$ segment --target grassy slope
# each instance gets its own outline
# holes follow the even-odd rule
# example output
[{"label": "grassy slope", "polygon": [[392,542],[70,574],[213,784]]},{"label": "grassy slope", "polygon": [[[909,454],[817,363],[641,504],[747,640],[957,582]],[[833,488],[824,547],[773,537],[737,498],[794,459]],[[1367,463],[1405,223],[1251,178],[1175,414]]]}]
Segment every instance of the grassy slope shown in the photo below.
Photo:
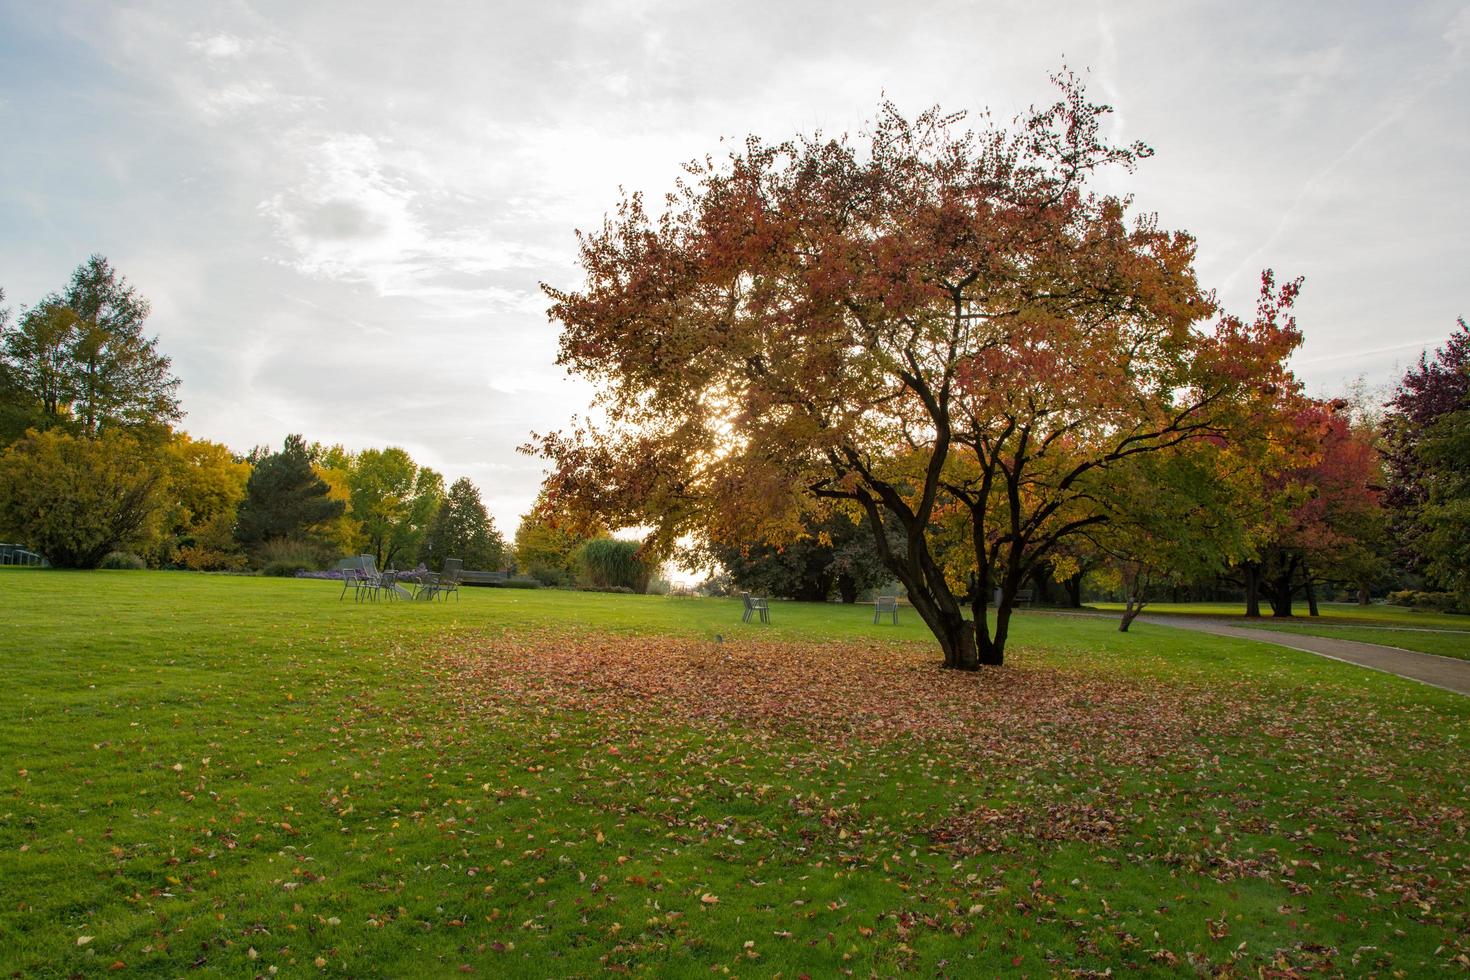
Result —
[{"label": "grassy slope", "polygon": [[[1169,973],[1190,961],[1254,965],[1330,960],[1337,969],[1422,970],[1464,950],[1467,859],[1463,811],[1470,700],[1306,655],[1144,625],[1121,637],[1109,621],[1022,615],[1014,634],[1016,670],[1110,686],[1127,682],[1182,694],[1229,680],[1245,703],[1283,704],[1300,714],[1265,731],[1223,724],[1213,744],[1180,743],[1147,768],[1108,767],[1093,746],[1050,737],[1047,720],[1011,718],[993,740],[1017,761],[904,735],[851,746],[736,722],[722,727],[629,713],[620,719],[529,705],[480,714],[438,661],[446,651],[492,651],[552,627],[618,633],[629,648],[645,633],[809,641],[924,637],[918,624],[873,628],[868,610],[777,603],[772,627],[742,626],[734,602],[498,590],[467,591],[459,605],[339,604],[329,583],[169,574],[3,572],[0,710],[0,972],[60,976],[115,967],[163,975],[323,971],[396,976],[468,969],[498,975],[586,975],[616,966],[694,976],[725,966],[737,973],[1052,972],[1117,964]],[[1118,839],[1039,842],[1034,832],[1008,836],[994,851],[961,857],[934,845],[923,829],[981,804],[1035,810],[1078,799],[1109,801],[1140,816]],[[1272,876],[1204,874],[1226,851],[1243,861],[1270,854]]]},{"label": "grassy slope", "polygon": [[[1405,607],[1374,605],[1366,607],[1343,603],[1322,603],[1319,617],[1307,617],[1304,604],[1297,607],[1297,615],[1287,620],[1278,620],[1268,615],[1258,620],[1245,621],[1243,607],[1237,603],[1150,603],[1146,609],[1149,614],[1200,616],[1238,621],[1233,624],[1253,628],[1331,637],[1385,645],[1461,659],[1470,659],[1470,617],[1417,610]],[[1096,603],[1093,608],[1109,611],[1122,610],[1120,604]]]}]

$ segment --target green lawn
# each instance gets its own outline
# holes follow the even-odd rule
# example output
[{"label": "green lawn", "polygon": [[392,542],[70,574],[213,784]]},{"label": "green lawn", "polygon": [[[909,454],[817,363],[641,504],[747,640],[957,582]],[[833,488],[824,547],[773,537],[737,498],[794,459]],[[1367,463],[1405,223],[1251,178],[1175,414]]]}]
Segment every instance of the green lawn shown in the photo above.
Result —
[{"label": "green lawn", "polygon": [[776,603],[771,627],[741,625],[735,601],[473,589],[457,604],[341,604],[331,583],[146,572],[0,571],[7,627],[0,634],[0,973],[31,976],[131,973],[249,976],[589,975],[614,970],[666,975],[1056,975],[1071,971],[1423,973],[1470,966],[1470,859],[1464,787],[1470,782],[1470,699],[1306,654],[1142,624],[1124,636],[1109,619],[1021,614],[1007,668],[970,676],[945,673],[910,611],[900,628],[870,626],[871,609]]},{"label": "green lawn", "polygon": [[[1470,617],[1387,605],[1362,606],[1343,603],[1321,603],[1318,617],[1308,617],[1305,605],[1296,606],[1296,615],[1288,619],[1278,619],[1267,615],[1257,620],[1245,620],[1243,604],[1235,603],[1150,603],[1145,613],[1165,615],[1184,615],[1238,620],[1237,626],[1361,641],[1461,659],[1470,659]],[[1121,611],[1121,604],[1097,603],[1093,608],[1110,611]]]}]

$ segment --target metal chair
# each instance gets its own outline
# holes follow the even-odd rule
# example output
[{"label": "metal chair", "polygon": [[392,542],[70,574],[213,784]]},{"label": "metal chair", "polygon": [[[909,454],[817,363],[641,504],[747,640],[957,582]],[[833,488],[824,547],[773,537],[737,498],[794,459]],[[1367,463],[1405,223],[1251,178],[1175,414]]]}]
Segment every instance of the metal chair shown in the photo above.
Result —
[{"label": "metal chair", "polygon": [[415,582],[412,598],[416,601],[432,601],[438,592],[440,584],[440,576],[436,573],[426,570],[415,573],[414,583]]},{"label": "metal chair", "polygon": [[359,600],[364,596],[375,601],[382,587],[381,576],[376,568],[374,555],[359,555]]},{"label": "metal chair", "polygon": [[873,623],[878,625],[883,615],[891,615],[891,621],[893,625],[898,625],[898,615],[897,596],[878,596],[876,599]]},{"label": "metal chair", "polygon": [[339,597],[339,601],[345,598],[346,591],[350,587],[354,588],[355,600],[357,602],[357,594],[360,588],[360,559],[345,559],[339,564],[343,574],[343,589]]},{"label": "metal chair", "polygon": [[390,568],[380,573],[378,578],[379,590],[389,601],[398,598],[400,590],[397,584],[397,571]]},{"label": "metal chair", "polygon": [[748,592],[741,592],[743,607],[742,622],[749,623],[757,612],[762,623],[769,624],[769,610],[767,597],[754,597]]},{"label": "metal chair", "polygon": [[458,558],[447,558],[439,575],[436,593],[443,596],[446,602],[449,595],[453,594],[458,602],[459,596],[459,587],[463,579],[463,560]]}]

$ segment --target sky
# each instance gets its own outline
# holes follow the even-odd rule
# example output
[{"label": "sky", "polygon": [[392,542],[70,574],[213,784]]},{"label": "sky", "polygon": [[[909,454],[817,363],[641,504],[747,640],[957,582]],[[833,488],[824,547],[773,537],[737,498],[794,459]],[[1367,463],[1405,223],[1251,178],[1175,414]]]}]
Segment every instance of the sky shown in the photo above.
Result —
[{"label": "sky", "polygon": [[60,288],[88,254],[103,253],[153,304],[149,327],[180,378],[186,430],[241,451],[295,434],[355,450],[397,444],[447,477],[474,479],[498,525],[509,534],[536,494],[543,466],[515,448],[586,409],[591,389],[555,365],[557,333],[539,285],[578,286],[575,230],[596,228],[627,188],[661,199],[687,159],[724,153],[751,132],[773,142],[799,134],[858,132],[887,97],[910,116],[933,104],[1006,118],[1053,99],[1047,76],[1063,64],[1087,73],[1090,94],[1113,105],[1111,136],[1150,143],[1157,156],[1102,185],[1198,238],[1198,274],[1233,311],[1250,314],[1262,267],[1307,280],[1296,311],[1306,339],[1293,364],[1315,395],[1340,394],[1354,378],[1385,386],[1470,310],[1470,3],[962,2],[543,2],[91,2],[0,0],[0,285],[17,308]]}]

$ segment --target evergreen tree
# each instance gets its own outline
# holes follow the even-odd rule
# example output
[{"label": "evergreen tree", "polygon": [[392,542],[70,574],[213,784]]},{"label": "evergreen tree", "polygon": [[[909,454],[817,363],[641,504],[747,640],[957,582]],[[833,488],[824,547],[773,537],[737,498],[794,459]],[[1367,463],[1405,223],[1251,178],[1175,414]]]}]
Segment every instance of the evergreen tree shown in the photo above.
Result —
[{"label": "evergreen tree", "polygon": [[141,330],[150,310],[148,302],[100,255],[94,255],[76,269],[63,299],[78,317],[81,326],[72,348],[76,415],[84,431],[94,433],[105,425],[156,426],[178,422],[183,416],[177,396],[178,380],[170,373],[171,359],[156,352],[156,338],[147,338]]},{"label": "evergreen tree", "polygon": [[289,435],[281,451],[261,458],[252,471],[237,517],[236,538],[248,548],[255,548],[272,540],[309,536],[319,525],[342,515],[344,503],[328,498],[329,487],[313,471],[306,446],[301,435]]},{"label": "evergreen tree", "polygon": [[466,568],[494,570],[503,567],[505,556],[505,542],[482,503],[478,489],[468,478],[461,478],[452,484],[431,525],[419,552],[419,559],[432,569],[441,569],[445,558],[457,557],[462,559]]},{"label": "evergreen tree", "polygon": [[101,255],[94,255],[76,269],[65,292],[47,297],[26,313],[17,329],[6,333],[1,354],[14,384],[6,394],[5,417],[29,416],[30,424],[43,429],[61,425],[94,437],[105,428],[164,429],[183,418],[177,395],[179,380],[172,375],[170,358],[157,352],[156,339],[144,336],[143,329],[150,304]]}]

